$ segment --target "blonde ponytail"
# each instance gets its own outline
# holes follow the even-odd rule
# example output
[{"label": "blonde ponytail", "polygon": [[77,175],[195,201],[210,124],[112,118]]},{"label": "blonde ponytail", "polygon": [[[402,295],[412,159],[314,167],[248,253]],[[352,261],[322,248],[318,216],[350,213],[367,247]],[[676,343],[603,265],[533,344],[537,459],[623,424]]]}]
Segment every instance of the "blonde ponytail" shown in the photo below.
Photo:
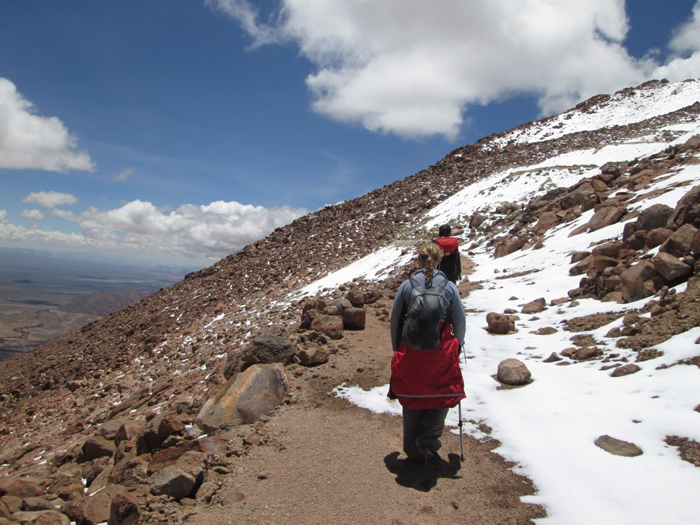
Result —
[{"label": "blonde ponytail", "polygon": [[434,270],[437,266],[443,256],[443,252],[439,246],[433,243],[429,243],[424,245],[419,249],[418,253],[421,265],[425,270],[426,274],[426,287],[429,286],[432,280]]}]

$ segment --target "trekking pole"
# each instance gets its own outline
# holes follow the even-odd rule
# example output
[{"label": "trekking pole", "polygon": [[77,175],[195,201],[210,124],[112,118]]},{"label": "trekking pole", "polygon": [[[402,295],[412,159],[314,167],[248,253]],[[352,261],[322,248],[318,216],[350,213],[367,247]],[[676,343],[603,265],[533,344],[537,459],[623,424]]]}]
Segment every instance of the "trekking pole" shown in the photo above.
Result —
[{"label": "trekking pole", "polygon": [[461,399],[458,406],[460,408],[458,409],[459,415],[459,424],[458,422],[460,437],[460,452],[461,450],[460,459],[462,461],[464,461],[463,440],[463,423],[462,418],[461,403]]},{"label": "trekking pole", "polygon": [[[463,426],[461,406],[461,399],[458,405],[458,410],[459,422],[458,424],[460,436],[460,460],[464,462],[463,439]],[[463,356],[464,352],[463,345],[460,345],[460,352]],[[466,360],[465,363],[466,365]]]}]

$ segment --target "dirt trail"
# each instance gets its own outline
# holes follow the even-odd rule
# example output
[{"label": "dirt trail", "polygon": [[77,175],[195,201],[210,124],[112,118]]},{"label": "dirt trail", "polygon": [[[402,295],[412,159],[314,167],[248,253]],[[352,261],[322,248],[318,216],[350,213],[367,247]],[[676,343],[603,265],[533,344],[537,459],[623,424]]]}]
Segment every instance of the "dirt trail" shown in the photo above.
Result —
[{"label": "dirt trail", "polygon": [[239,462],[232,473],[220,477],[219,499],[228,498],[227,504],[193,508],[185,522],[218,524],[241,523],[337,524],[443,524],[448,523],[497,524],[523,524],[544,515],[542,508],[521,503],[518,496],[534,492],[530,481],[509,471],[504,460],[491,452],[496,442],[482,443],[465,435],[465,461],[459,464],[459,436],[445,432],[441,453],[450,466],[418,466],[407,461],[402,451],[402,422],[400,417],[374,414],[327,393],[334,387],[344,382],[368,388],[389,383],[391,351],[388,324],[379,321],[370,307],[365,331],[345,332],[344,347],[326,365],[304,370],[300,378],[290,374],[293,402],[276,410],[269,422],[263,423],[267,446],[253,447]]}]

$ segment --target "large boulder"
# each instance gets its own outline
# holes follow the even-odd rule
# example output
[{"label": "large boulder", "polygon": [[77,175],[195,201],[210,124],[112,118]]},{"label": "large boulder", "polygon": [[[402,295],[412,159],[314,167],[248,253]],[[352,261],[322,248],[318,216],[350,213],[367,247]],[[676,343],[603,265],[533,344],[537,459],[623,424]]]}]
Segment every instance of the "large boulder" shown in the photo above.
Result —
[{"label": "large boulder", "polygon": [[617,258],[619,255],[621,250],[624,249],[625,245],[622,241],[613,241],[600,245],[593,248],[592,253],[595,256],[602,257]]},{"label": "large boulder", "polygon": [[261,335],[253,340],[243,351],[229,354],[224,370],[224,376],[227,380],[238,373],[243,371],[255,364],[263,364],[278,363],[289,364],[293,361],[294,355],[294,348],[290,340],[284,337],[269,335]]},{"label": "large boulder", "polygon": [[335,316],[322,315],[313,320],[311,326],[311,330],[327,335],[330,339],[337,340],[343,337],[342,330],[343,332],[343,321],[341,317]]},{"label": "large boulder", "polygon": [[672,236],[674,232],[672,230],[665,228],[657,228],[648,232],[646,239],[646,246],[648,249],[652,249],[663,244],[664,242]]},{"label": "large boulder", "polygon": [[654,266],[650,261],[643,261],[627,269],[620,275],[623,298],[628,302],[636,301],[652,295],[656,292],[651,280],[656,273]]},{"label": "large boulder", "polygon": [[348,299],[344,298],[339,298],[332,300],[329,306],[334,306],[337,310],[339,315],[342,315],[343,311],[347,308],[353,307],[352,303]]},{"label": "large boulder", "polygon": [[667,253],[661,252],[653,258],[653,263],[654,269],[662,275],[666,280],[671,282],[689,275],[693,273],[693,268],[677,258]]},{"label": "large boulder", "polygon": [[499,363],[498,368],[497,377],[499,381],[507,385],[517,386],[524,385],[530,382],[531,377],[531,373],[523,362],[516,359],[510,358]]},{"label": "large boulder", "polygon": [[700,186],[695,186],[683,197],[679,200],[672,216],[671,217],[669,222],[680,228],[683,224],[693,224],[695,220],[700,218]]},{"label": "large boulder", "polygon": [[559,223],[559,219],[554,211],[546,211],[540,215],[538,221],[534,227],[533,230],[538,233],[543,233]]},{"label": "large boulder", "polygon": [[253,365],[235,378],[231,378],[216,396],[208,400],[201,409],[196,419],[196,424],[207,433],[212,433],[219,429],[225,428],[231,425],[252,423],[258,420],[261,415],[265,414],[283,402],[288,392],[288,381],[284,368],[280,363],[272,365]]},{"label": "large boulder", "polygon": [[674,213],[674,209],[664,204],[655,204],[642,211],[637,218],[636,223],[636,229],[650,231],[659,228],[665,228],[670,218]]},{"label": "large boulder", "polygon": [[105,456],[112,457],[116,451],[116,447],[114,443],[100,436],[91,436],[84,443],[81,451],[85,461],[88,461]]},{"label": "large boulder", "polygon": [[527,237],[522,236],[507,240],[506,242],[498,246],[499,247],[495,250],[494,257],[497,258],[503,257],[521,249],[528,241]]},{"label": "large boulder", "polygon": [[616,223],[625,214],[625,208],[620,206],[608,206],[602,208],[595,212],[595,213],[588,223],[588,229],[591,231],[595,231]]},{"label": "large boulder", "polygon": [[694,237],[698,230],[690,224],[684,224],[669,238],[659,247],[659,252],[665,252],[679,258],[689,254],[692,252],[691,245]]},{"label": "large boulder", "polygon": [[364,308],[351,307],[344,310],[342,316],[343,325],[345,329],[356,329],[363,330],[366,325],[366,312]]},{"label": "large boulder", "polygon": [[560,201],[561,209],[566,209],[583,204],[587,197],[595,193],[595,190],[593,186],[590,182],[585,182],[580,185],[573,191],[563,196]]},{"label": "large boulder", "polygon": [[192,475],[182,470],[175,465],[171,465],[153,474],[149,479],[151,493],[155,495],[165,495],[177,499],[181,499],[192,494],[196,484],[196,478]]}]

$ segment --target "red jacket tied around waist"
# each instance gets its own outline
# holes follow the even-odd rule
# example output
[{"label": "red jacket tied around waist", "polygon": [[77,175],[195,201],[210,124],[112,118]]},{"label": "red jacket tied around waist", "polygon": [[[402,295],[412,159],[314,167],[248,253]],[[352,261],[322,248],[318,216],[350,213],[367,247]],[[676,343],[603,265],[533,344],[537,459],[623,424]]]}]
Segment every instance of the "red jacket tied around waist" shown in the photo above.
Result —
[{"label": "red jacket tied around waist", "polygon": [[459,342],[452,334],[452,326],[444,321],[441,325],[441,340],[437,349],[429,351],[415,350],[407,347],[403,342],[399,342],[392,359],[389,397],[393,399],[398,398],[403,407],[416,410],[451,408],[457,405],[461,399],[465,398],[463,377],[460,369],[459,358]]}]

